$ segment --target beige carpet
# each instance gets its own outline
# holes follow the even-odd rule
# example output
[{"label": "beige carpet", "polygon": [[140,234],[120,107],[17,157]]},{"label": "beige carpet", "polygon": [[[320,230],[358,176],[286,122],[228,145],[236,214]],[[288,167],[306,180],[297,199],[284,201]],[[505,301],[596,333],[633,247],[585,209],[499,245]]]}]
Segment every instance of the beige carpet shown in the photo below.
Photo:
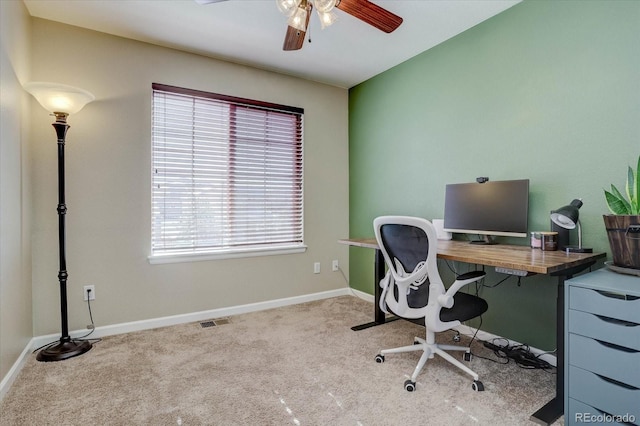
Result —
[{"label": "beige carpet", "polygon": [[[470,377],[438,358],[429,361],[418,380],[417,390],[411,394],[403,389],[403,383],[415,366],[419,353],[388,355],[384,364],[378,364],[373,360],[379,349],[410,344],[415,336],[424,334],[421,327],[402,320],[356,332],[349,330],[351,326],[371,321],[372,305],[355,297],[346,296],[232,317],[228,324],[205,328],[195,323],[109,337],[96,344],[87,354],[61,362],[39,363],[33,354],[0,405],[0,425],[327,425],[527,425],[530,414],[553,397],[555,375],[545,371],[521,369],[514,364],[500,365],[476,357],[470,363],[485,385],[485,392],[472,392]],[[473,343],[472,352],[488,356],[493,356],[479,343]],[[451,341],[452,332],[439,335],[443,341]]]}]

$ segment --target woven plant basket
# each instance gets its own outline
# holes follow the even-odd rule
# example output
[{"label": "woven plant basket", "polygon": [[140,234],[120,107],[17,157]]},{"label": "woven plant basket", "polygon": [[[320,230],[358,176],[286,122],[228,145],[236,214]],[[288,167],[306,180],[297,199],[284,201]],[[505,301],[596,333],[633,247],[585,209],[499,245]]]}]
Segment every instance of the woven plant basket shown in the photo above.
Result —
[{"label": "woven plant basket", "polygon": [[614,265],[623,268],[640,269],[640,215],[603,215],[613,259]]}]

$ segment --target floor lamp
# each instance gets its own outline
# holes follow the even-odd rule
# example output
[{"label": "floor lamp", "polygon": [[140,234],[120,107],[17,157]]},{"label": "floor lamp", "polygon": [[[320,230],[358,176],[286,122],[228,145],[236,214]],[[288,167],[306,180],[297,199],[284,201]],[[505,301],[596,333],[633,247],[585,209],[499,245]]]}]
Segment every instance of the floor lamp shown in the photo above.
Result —
[{"label": "floor lamp", "polygon": [[66,121],[68,115],[77,113],[88,103],[95,99],[91,93],[78,88],[54,83],[42,82],[25,83],[24,89],[35,97],[41,105],[55,116],[55,121],[52,125],[57,133],[58,156],[58,204],[57,208],[59,228],[59,271],[58,275],[60,291],[61,319],[62,330],[59,342],[50,345],[42,349],[37,355],[37,360],[46,362],[51,361],[59,361],[83,354],[91,349],[92,345],[89,341],[70,339],[68,328],[67,303],[67,281],[68,275],[66,267],[65,217],[67,210],[65,199],[65,164],[64,159],[65,137],[69,126]]}]

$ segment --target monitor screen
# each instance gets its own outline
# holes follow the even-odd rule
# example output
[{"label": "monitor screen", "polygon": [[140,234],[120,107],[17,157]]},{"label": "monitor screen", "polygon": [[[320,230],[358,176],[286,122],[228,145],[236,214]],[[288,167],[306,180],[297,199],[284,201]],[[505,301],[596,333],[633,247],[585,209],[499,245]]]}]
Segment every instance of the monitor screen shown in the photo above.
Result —
[{"label": "monitor screen", "polygon": [[490,181],[483,183],[471,183],[447,184],[445,193],[444,230],[450,232],[483,235],[482,242],[489,243],[494,242],[492,236],[527,237],[529,186],[529,179],[522,180]]}]

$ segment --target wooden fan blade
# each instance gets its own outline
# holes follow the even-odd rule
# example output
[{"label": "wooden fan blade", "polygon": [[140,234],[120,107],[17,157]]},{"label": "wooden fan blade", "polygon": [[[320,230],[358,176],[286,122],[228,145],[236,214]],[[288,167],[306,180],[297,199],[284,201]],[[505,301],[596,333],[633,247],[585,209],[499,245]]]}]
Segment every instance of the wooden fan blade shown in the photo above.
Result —
[{"label": "wooden fan blade", "polygon": [[283,45],[283,50],[288,51],[301,49],[304,43],[306,33],[306,29],[308,28],[310,18],[312,10],[312,4],[308,1],[306,5],[302,7],[306,7],[307,12],[305,24],[304,26],[305,30],[303,31],[297,29],[291,26],[288,26]]},{"label": "wooden fan blade", "polygon": [[301,31],[293,27],[288,26],[283,46],[283,50],[288,51],[301,49],[304,43],[306,33],[305,31]]},{"label": "wooden fan blade", "polygon": [[341,10],[379,29],[387,33],[390,33],[399,27],[403,21],[402,18],[375,4],[367,0],[338,0],[336,7]]}]

